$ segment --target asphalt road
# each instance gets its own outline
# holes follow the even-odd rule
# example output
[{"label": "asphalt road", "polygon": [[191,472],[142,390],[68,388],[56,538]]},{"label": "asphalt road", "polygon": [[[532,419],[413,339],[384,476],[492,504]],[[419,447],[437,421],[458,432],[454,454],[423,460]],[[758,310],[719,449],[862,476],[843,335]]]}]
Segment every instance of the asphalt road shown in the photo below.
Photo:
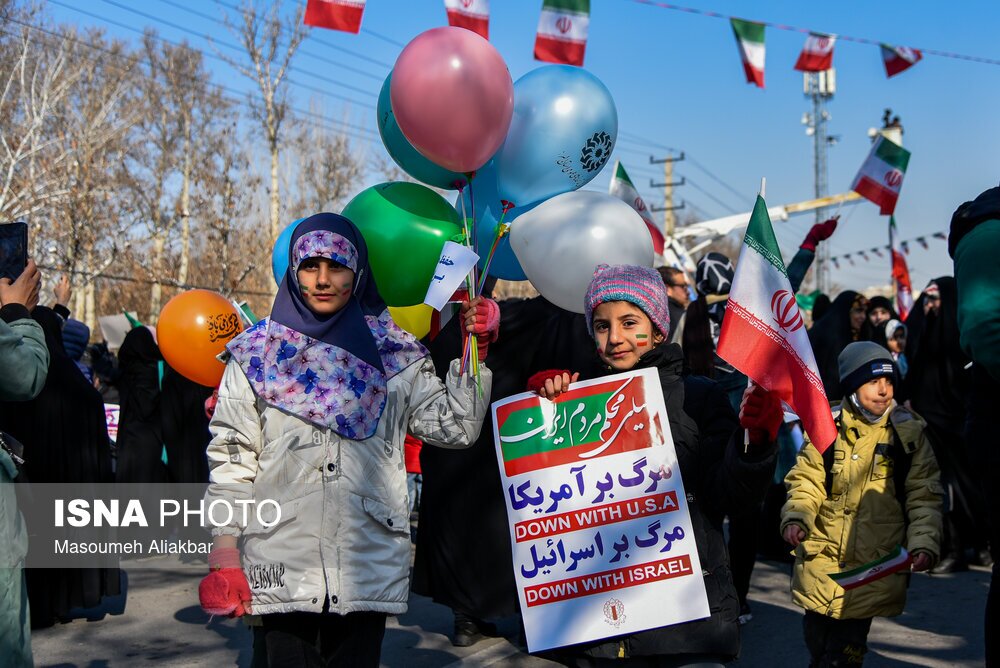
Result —
[{"label": "asphalt road", "polygon": [[[250,632],[239,620],[210,618],[197,606],[197,586],[205,565],[180,569],[174,559],[166,557],[128,566],[130,584],[126,613],[96,621],[77,620],[33,633],[33,647],[37,666],[100,668],[154,664],[160,666],[250,666],[251,651]],[[982,569],[948,576],[914,575],[906,611],[899,619],[877,619],[870,635],[871,649],[865,663],[869,666],[982,666],[983,644],[982,613],[989,582],[988,571]],[[500,620],[499,628],[504,637],[485,640],[470,648],[459,649],[450,645],[451,611],[420,596],[412,596],[408,613],[389,620],[383,648],[383,667],[502,666],[551,666],[556,665],[524,653],[517,645],[519,630],[516,618]],[[791,604],[787,566],[762,561],[755,572],[751,596],[754,618],[743,630],[743,653],[736,666],[807,666],[808,660],[801,633],[801,612]]]}]

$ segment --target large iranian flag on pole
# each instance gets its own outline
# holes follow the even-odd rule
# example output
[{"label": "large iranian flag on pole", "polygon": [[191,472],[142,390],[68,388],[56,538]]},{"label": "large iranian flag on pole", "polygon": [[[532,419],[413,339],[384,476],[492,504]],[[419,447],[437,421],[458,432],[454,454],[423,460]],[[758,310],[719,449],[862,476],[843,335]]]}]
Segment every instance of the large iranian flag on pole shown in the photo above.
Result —
[{"label": "large iranian flag on pole", "polygon": [[366,0],[307,0],[307,4],[303,24],[357,34],[359,32]]},{"label": "large iranian flag on pole", "polygon": [[477,33],[488,40],[489,8],[489,0],[445,0],[445,4],[448,21],[450,26],[465,28]]},{"label": "large iranian flag on pole", "polygon": [[719,356],[766,390],[774,392],[799,415],[810,439],[821,454],[834,442],[837,432],[800,311],[788,279],[763,198],[758,196],[748,226],[730,292],[717,350]]},{"label": "large iranian flag on pole", "polygon": [[912,287],[907,263],[899,245],[898,232],[894,218],[891,215],[889,223],[889,238],[892,257],[892,274],[896,299],[896,310],[904,321],[913,305]]},{"label": "large iranian flag on pole", "polygon": [[748,83],[753,83],[760,88],[764,88],[765,46],[765,28],[763,24],[731,18],[732,29],[736,37]]},{"label": "large iranian flag on pole", "polygon": [[911,153],[882,135],[878,135],[867,158],[857,175],[851,189],[879,206],[881,215],[891,215],[894,211]]},{"label": "large iranian flag on pole", "polygon": [[793,69],[806,72],[815,72],[829,70],[832,66],[833,51],[836,40],[835,36],[817,33],[810,33],[805,43],[802,51]]},{"label": "large iranian flag on pole", "polygon": [[655,254],[662,256],[664,252],[665,236],[653,219],[649,209],[628,176],[626,171],[620,161],[616,161],[614,174],[611,180],[609,188],[609,194],[620,199],[630,205],[640,216],[647,225],[651,235]]},{"label": "large iranian flag on pole", "polygon": [[544,0],[538,27],[534,52],[535,59],[546,62],[558,63],[579,66],[583,65],[589,22],[590,0]]}]

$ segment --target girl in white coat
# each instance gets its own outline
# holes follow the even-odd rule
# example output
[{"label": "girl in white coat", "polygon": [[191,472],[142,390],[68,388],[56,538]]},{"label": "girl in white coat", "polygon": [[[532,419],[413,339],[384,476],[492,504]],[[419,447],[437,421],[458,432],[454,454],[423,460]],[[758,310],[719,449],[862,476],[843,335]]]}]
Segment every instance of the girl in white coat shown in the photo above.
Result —
[{"label": "girl in white coat", "polygon": [[[209,560],[210,572],[200,586],[201,605],[208,613],[259,616],[254,627],[254,665],[301,665],[378,666],[386,615],[406,612],[410,556],[409,516],[403,446],[408,431],[432,446],[466,448],[477,439],[489,402],[491,373],[481,366],[482,395],[453,360],[445,383],[440,382],[425,348],[393,322],[371,276],[365,242],[356,227],[344,217],[328,213],[311,216],[297,226],[290,242],[289,265],[269,316],[233,340],[211,425],[209,501],[222,500],[237,509],[228,525],[213,528],[214,546]],[[478,334],[482,352],[495,335],[500,314],[494,302],[477,298],[462,308],[467,331]],[[241,503],[253,502],[245,522],[239,509]]]}]

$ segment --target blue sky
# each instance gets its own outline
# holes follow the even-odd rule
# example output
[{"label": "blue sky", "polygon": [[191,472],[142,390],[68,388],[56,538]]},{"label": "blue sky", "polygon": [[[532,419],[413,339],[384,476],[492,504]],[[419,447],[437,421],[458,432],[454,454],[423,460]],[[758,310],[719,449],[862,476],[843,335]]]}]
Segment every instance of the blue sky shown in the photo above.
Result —
[{"label": "blue sky", "polygon": [[[675,191],[704,219],[750,210],[762,175],[767,177],[767,200],[770,206],[812,198],[812,145],[800,120],[811,105],[802,94],[802,75],[792,69],[805,35],[771,28],[767,30],[766,90],[746,84],[729,21],[669,10],[628,0],[593,0],[585,67],[602,79],[615,97],[620,119],[618,155],[649,202],[658,204],[659,193],[647,185],[661,168],[648,165],[649,155],[666,155],[665,146],[681,150],[695,160],[678,163],[675,171],[693,183]],[[835,51],[838,91],[827,107],[832,117],[828,128],[840,141],[829,152],[830,193],[847,191],[869,148],[868,128],[878,126],[885,106],[901,117],[905,129],[904,144],[912,153],[896,215],[902,239],[946,231],[955,206],[1000,182],[999,66],[928,55],[912,69],[886,80],[878,47],[839,40]],[[442,0],[369,0],[360,36],[313,29],[295,63],[293,99],[299,109],[318,103],[329,119],[350,121],[359,140],[379,152],[374,106],[381,83],[405,42],[421,32],[446,23]],[[723,14],[928,49],[1000,60],[995,34],[1000,21],[1000,3],[977,0],[951,4],[926,0],[818,3],[687,0],[686,6]],[[134,41],[139,35],[110,21],[140,29],[152,25],[165,37],[211,52],[205,34],[221,42],[236,41],[218,22],[233,0],[56,0],[48,8],[58,22],[105,27],[110,34]],[[541,64],[531,58],[541,0],[492,0],[491,40],[506,60],[514,80]],[[887,222],[874,205],[866,202],[843,208],[841,227],[831,241],[836,255],[886,244]],[[952,273],[944,241],[931,240],[927,252],[913,243],[908,261],[917,290],[933,276]],[[871,256],[870,262],[843,263],[832,279],[842,287],[858,289],[889,282],[888,260]],[[814,220],[810,213],[774,225],[787,260]],[[223,63],[208,61],[218,81],[241,91],[250,86]],[[588,187],[606,190],[612,163]]]}]

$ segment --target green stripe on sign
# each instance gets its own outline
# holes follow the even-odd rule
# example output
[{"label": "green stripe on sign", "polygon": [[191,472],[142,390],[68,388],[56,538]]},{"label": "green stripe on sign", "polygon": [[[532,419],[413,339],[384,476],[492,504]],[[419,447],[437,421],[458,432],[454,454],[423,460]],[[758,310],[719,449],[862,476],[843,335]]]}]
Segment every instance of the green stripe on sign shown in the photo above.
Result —
[{"label": "green stripe on sign", "polygon": [[763,44],[765,40],[765,25],[733,18],[731,22],[734,32],[739,39],[750,42]]},{"label": "green stripe on sign", "polygon": [[911,153],[883,136],[881,136],[875,151],[875,156],[889,165],[905,173]]},{"label": "green stripe on sign", "polygon": [[502,454],[505,463],[522,457],[601,441],[599,435],[606,420],[606,404],[615,393],[603,392],[556,404],[539,404],[511,413],[499,427]]},{"label": "green stripe on sign", "polygon": [[781,256],[780,252],[767,211],[766,205],[762,197],[758,195],[747,229],[744,240],[745,244],[754,250],[770,263],[783,275],[787,277],[787,272]]},{"label": "green stripe on sign", "polygon": [[590,6],[590,0],[544,0],[543,5],[543,9],[549,10],[574,12],[584,14],[589,14]]}]

